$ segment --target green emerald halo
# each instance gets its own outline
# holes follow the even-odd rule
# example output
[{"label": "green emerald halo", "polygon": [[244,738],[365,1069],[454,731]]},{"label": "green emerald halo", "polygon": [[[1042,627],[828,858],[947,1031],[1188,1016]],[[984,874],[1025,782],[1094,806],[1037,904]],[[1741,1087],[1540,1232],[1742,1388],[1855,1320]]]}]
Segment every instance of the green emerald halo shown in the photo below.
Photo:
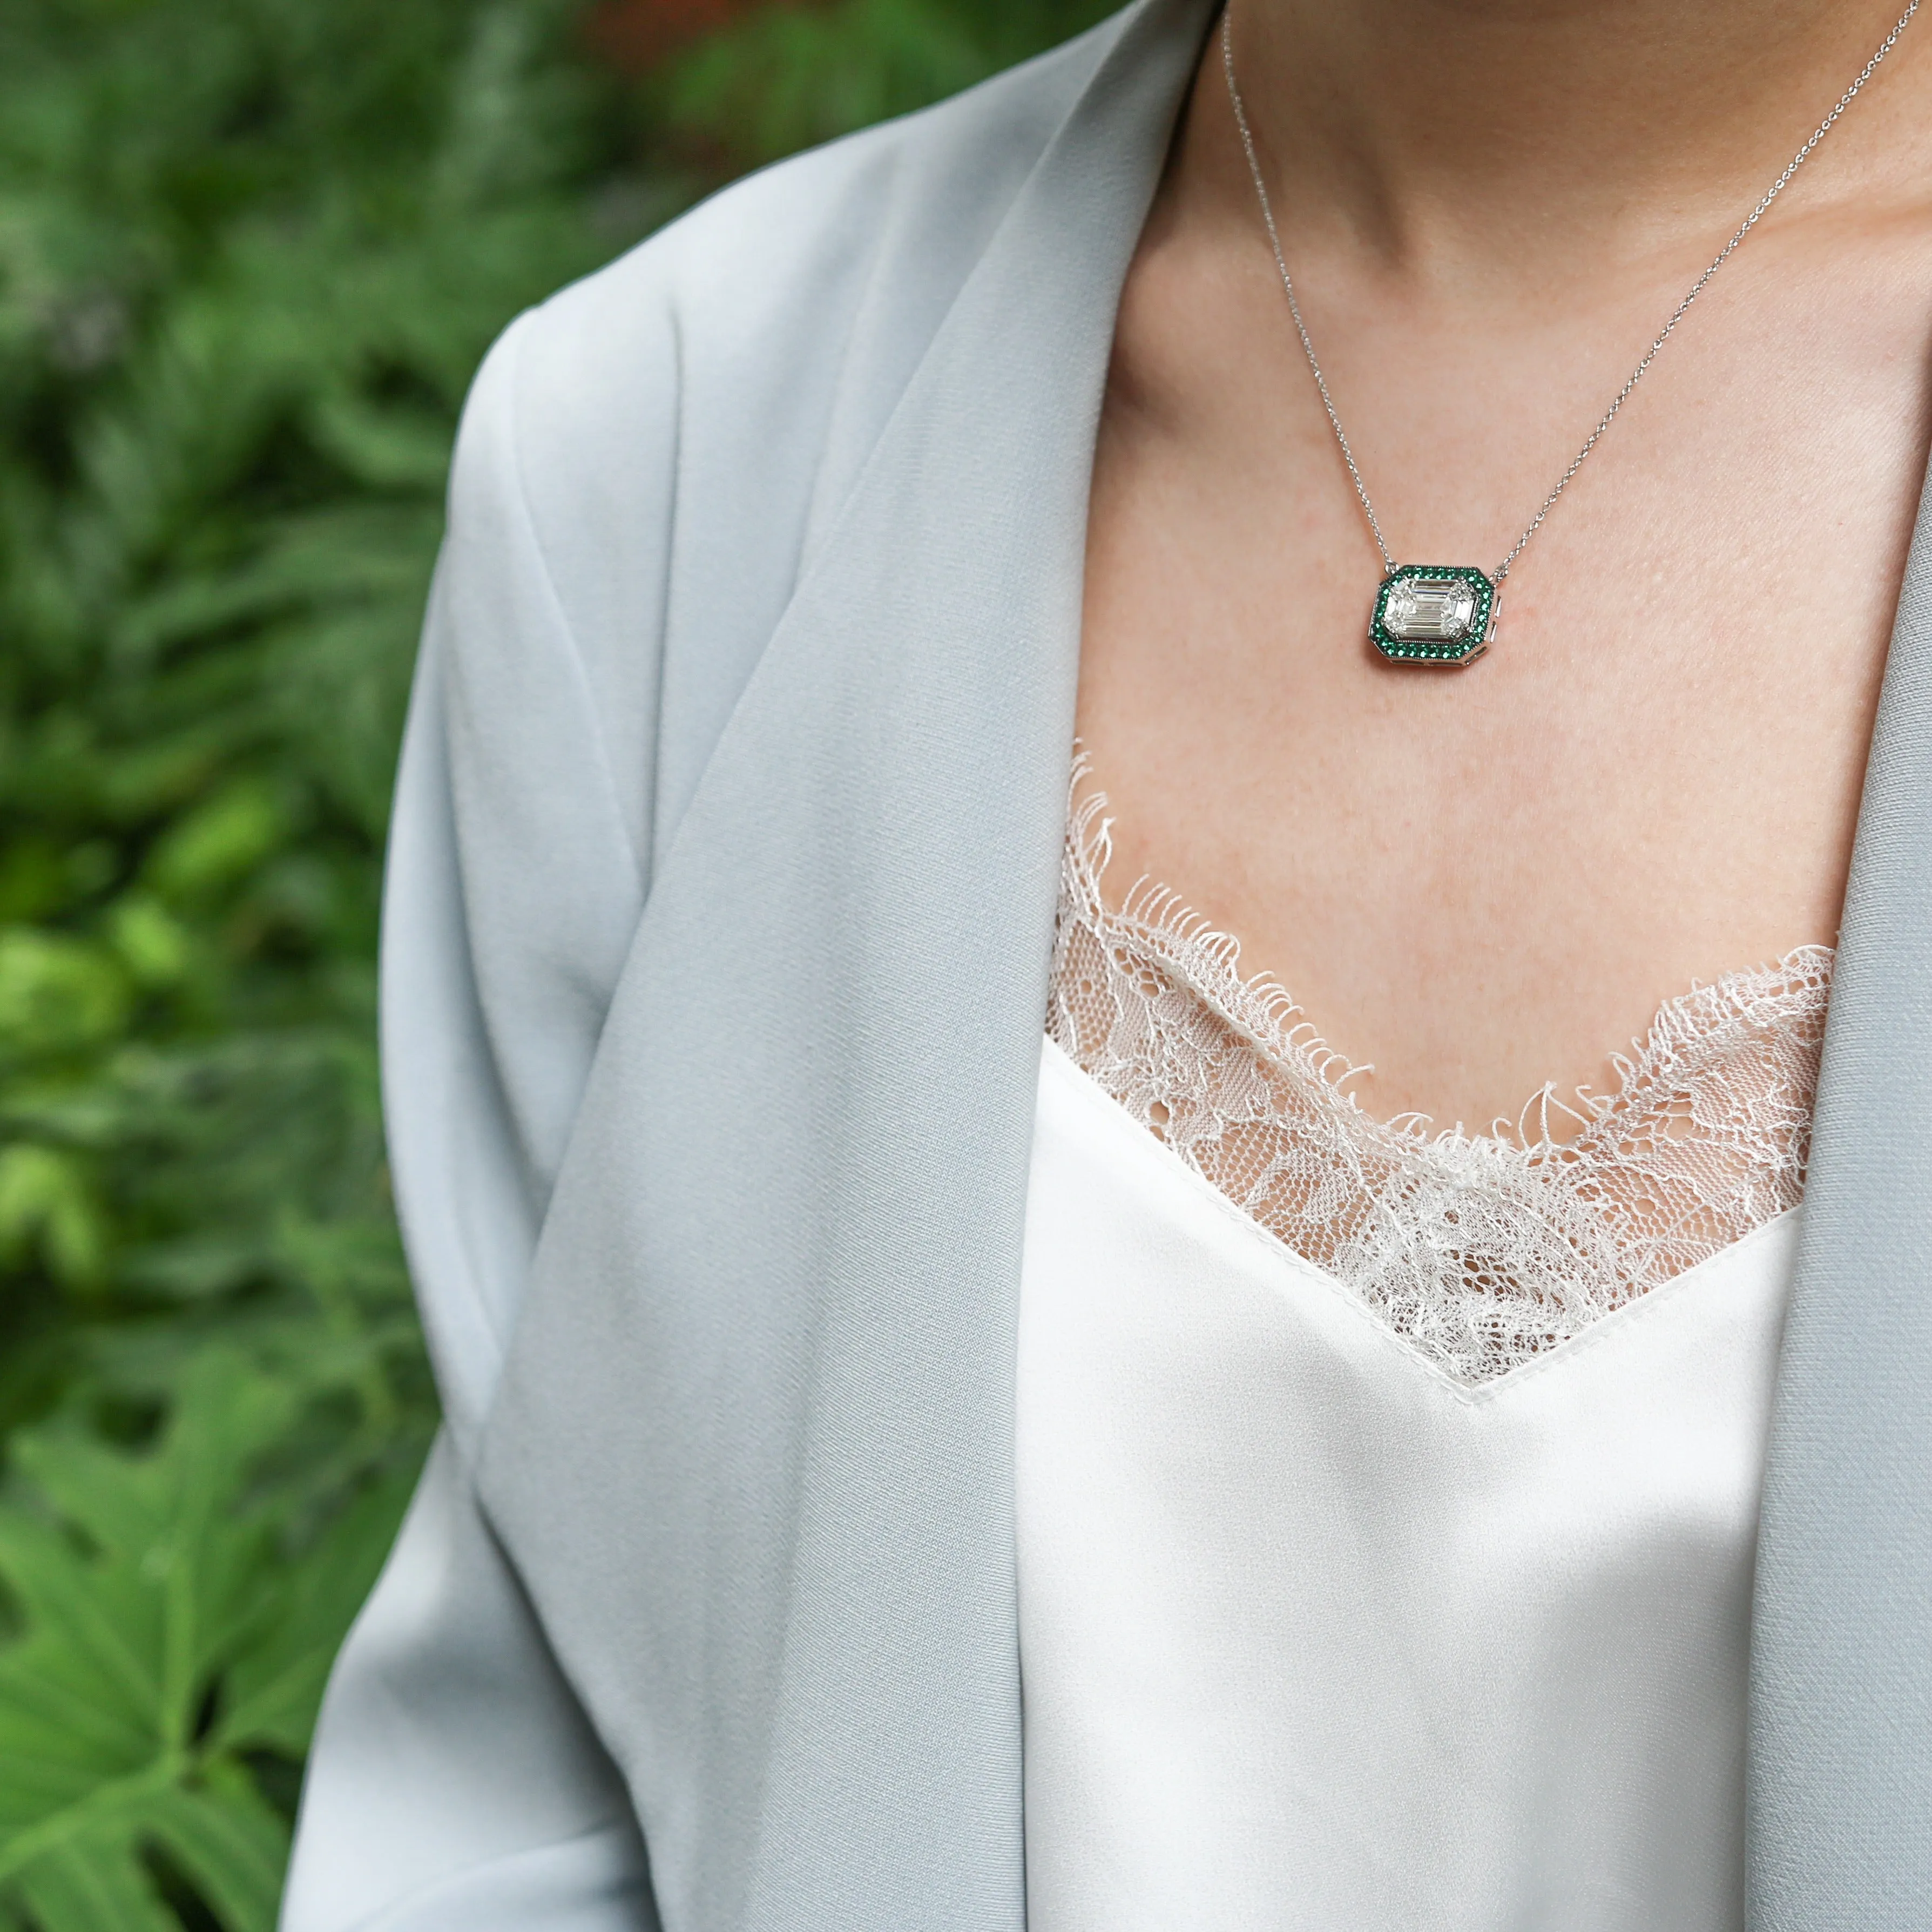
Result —
[{"label": "green emerald halo", "polygon": [[1492,634],[1498,600],[1496,585],[1485,572],[1473,566],[1409,566],[1396,567],[1383,579],[1377,594],[1370,629],[1370,641],[1384,658],[1395,663],[1455,667],[1468,664],[1483,655]]}]

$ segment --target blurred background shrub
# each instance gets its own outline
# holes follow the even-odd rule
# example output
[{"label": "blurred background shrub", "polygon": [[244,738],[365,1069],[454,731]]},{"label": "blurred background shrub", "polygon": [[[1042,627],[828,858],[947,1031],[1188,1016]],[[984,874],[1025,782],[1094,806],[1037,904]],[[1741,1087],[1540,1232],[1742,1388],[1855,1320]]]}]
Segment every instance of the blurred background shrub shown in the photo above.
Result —
[{"label": "blurred background shrub", "polygon": [[386,1184],[374,1054],[374,952],[387,796],[457,410],[484,347],[517,310],[622,249],[733,172],[951,92],[1087,24],[1098,0],[845,0],[777,6],[700,0],[9,0],[0,13],[0,1924],[37,1932],[264,1931],[272,1924],[302,1757],[329,1660],[383,1555],[436,1418]]}]

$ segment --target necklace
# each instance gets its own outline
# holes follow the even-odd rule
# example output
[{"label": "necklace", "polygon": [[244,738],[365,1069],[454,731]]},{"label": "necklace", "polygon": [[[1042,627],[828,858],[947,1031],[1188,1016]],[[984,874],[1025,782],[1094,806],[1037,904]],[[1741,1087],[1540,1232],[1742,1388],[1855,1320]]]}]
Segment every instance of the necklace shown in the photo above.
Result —
[{"label": "necklace", "polygon": [[1230,6],[1223,11],[1221,38],[1222,61],[1231,104],[1289,311],[1337,444],[1384,567],[1370,622],[1370,642],[1384,658],[1396,664],[1461,667],[1475,662],[1492,640],[1499,615],[1502,587],[1512,568],[1692,305],[1852,102],[1917,12],[1921,0],[1912,1],[1848,88],[1682,298],[1503,560],[1492,573],[1472,566],[1399,566],[1390,550],[1301,314],[1234,71]]}]

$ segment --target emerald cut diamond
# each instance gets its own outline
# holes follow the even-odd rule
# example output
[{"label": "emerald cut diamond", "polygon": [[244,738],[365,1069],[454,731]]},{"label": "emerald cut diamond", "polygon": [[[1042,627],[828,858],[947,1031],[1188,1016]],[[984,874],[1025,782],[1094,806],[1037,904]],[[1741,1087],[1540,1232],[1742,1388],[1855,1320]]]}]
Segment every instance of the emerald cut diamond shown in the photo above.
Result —
[{"label": "emerald cut diamond", "polygon": [[1456,666],[1469,663],[1484,653],[1492,632],[1497,601],[1496,586],[1485,573],[1474,567],[1406,566],[1394,569],[1383,580],[1377,596],[1370,628],[1370,641],[1384,657],[1395,662]]}]

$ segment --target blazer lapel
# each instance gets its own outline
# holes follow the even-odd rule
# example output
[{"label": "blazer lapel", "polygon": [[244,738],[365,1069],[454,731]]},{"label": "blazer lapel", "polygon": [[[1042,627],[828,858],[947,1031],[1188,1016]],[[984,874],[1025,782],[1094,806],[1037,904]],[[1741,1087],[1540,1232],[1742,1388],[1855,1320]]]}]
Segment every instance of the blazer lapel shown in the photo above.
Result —
[{"label": "blazer lapel", "polygon": [[684,1928],[1018,1928],[1024,1919],[1011,1461],[1015,1339],[1025,1190],[1072,733],[1088,472],[1119,293],[1206,25],[1203,0],[1152,0],[1129,16],[940,329],[720,739],[653,885],[560,1185],[482,1455],[482,1492],[561,1660],[630,1782],[667,1924]]},{"label": "blazer lapel", "polygon": [[1748,1856],[1752,1932],[1826,1932],[1924,1924],[1932,1915],[1932,488],[1928,488],[1906,567],[1874,734],[1843,924],[1817,1102],[1794,1297],[1780,1360],[1761,1531],[1754,1624]]}]

